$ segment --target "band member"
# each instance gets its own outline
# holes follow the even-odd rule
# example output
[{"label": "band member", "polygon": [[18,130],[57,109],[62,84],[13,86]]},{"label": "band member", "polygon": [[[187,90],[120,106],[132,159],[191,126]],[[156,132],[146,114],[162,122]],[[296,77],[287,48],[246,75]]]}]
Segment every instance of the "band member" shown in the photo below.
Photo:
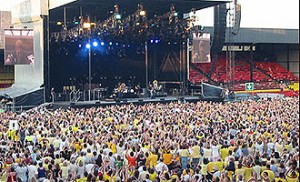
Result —
[{"label": "band member", "polygon": [[163,86],[159,85],[157,80],[154,80],[150,86],[150,94],[151,98],[153,98],[158,95],[161,91],[162,87]]},{"label": "band member", "polygon": [[123,93],[125,92],[126,88],[126,84],[125,83],[121,83],[118,88],[117,91],[117,95],[118,99],[122,99],[123,97]]},{"label": "band member", "polygon": [[140,95],[142,92],[142,87],[141,89],[140,84],[138,84],[134,87],[134,91],[139,98],[140,96]]}]

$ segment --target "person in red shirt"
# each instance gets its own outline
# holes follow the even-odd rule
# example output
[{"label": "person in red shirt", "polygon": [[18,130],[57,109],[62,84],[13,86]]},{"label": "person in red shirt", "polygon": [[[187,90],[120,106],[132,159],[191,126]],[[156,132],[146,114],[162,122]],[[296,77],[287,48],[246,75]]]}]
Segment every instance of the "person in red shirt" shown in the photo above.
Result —
[{"label": "person in red shirt", "polygon": [[137,157],[135,153],[132,151],[129,153],[128,149],[126,152],[126,158],[128,161],[128,166],[129,168],[133,167],[136,168],[136,161]]}]

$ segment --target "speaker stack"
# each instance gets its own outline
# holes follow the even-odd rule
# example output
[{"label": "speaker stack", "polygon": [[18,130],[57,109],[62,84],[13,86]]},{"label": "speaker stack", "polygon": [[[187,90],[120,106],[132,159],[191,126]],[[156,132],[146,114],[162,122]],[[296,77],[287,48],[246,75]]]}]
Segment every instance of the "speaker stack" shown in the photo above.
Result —
[{"label": "speaker stack", "polygon": [[222,50],[225,40],[226,30],[227,8],[225,3],[214,7],[214,28],[213,41],[211,47],[211,52],[214,56],[215,55],[219,54]]},{"label": "speaker stack", "polygon": [[238,3],[236,4],[235,5],[235,19],[234,23],[233,32],[231,32],[235,35],[237,35],[239,31],[240,27],[241,15],[241,5],[242,4]]}]

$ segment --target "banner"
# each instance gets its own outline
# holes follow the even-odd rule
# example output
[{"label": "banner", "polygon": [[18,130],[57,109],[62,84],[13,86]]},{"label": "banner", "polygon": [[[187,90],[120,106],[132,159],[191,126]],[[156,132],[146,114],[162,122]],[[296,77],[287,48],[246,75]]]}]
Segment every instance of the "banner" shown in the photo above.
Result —
[{"label": "banner", "polygon": [[34,63],[34,48],[33,43],[34,39],[33,38],[34,34],[33,30],[27,29],[7,29],[9,30],[5,30],[5,37],[4,64],[7,65],[12,65],[25,64],[29,65]]},{"label": "banner", "polygon": [[9,130],[18,130],[19,129],[19,125],[17,120],[10,120],[9,125]]},{"label": "banner", "polygon": [[210,34],[208,33],[194,33],[193,36],[193,41],[192,58],[192,63],[209,63],[211,62],[210,49]]}]

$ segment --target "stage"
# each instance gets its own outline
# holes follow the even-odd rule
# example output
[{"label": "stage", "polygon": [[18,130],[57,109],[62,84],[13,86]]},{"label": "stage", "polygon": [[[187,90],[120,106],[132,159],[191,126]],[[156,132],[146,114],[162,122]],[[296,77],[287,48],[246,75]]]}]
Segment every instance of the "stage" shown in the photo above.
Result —
[{"label": "stage", "polygon": [[224,99],[210,98],[205,98],[198,96],[166,96],[164,97],[160,97],[152,98],[148,97],[144,98],[128,98],[119,100],[115,99],[107,99],[99,100],[83,101],[73,102],[65,101],[50,103],[48,103],[50,108],[54,109],[63,108],[63,109],[70,108],[81,108],[98,107],[111,105],[128,104],[137,104],[158,103],[164,103],[180,101],[184,102],[188,102],[207,101],[222,102],[223,100]]}]

